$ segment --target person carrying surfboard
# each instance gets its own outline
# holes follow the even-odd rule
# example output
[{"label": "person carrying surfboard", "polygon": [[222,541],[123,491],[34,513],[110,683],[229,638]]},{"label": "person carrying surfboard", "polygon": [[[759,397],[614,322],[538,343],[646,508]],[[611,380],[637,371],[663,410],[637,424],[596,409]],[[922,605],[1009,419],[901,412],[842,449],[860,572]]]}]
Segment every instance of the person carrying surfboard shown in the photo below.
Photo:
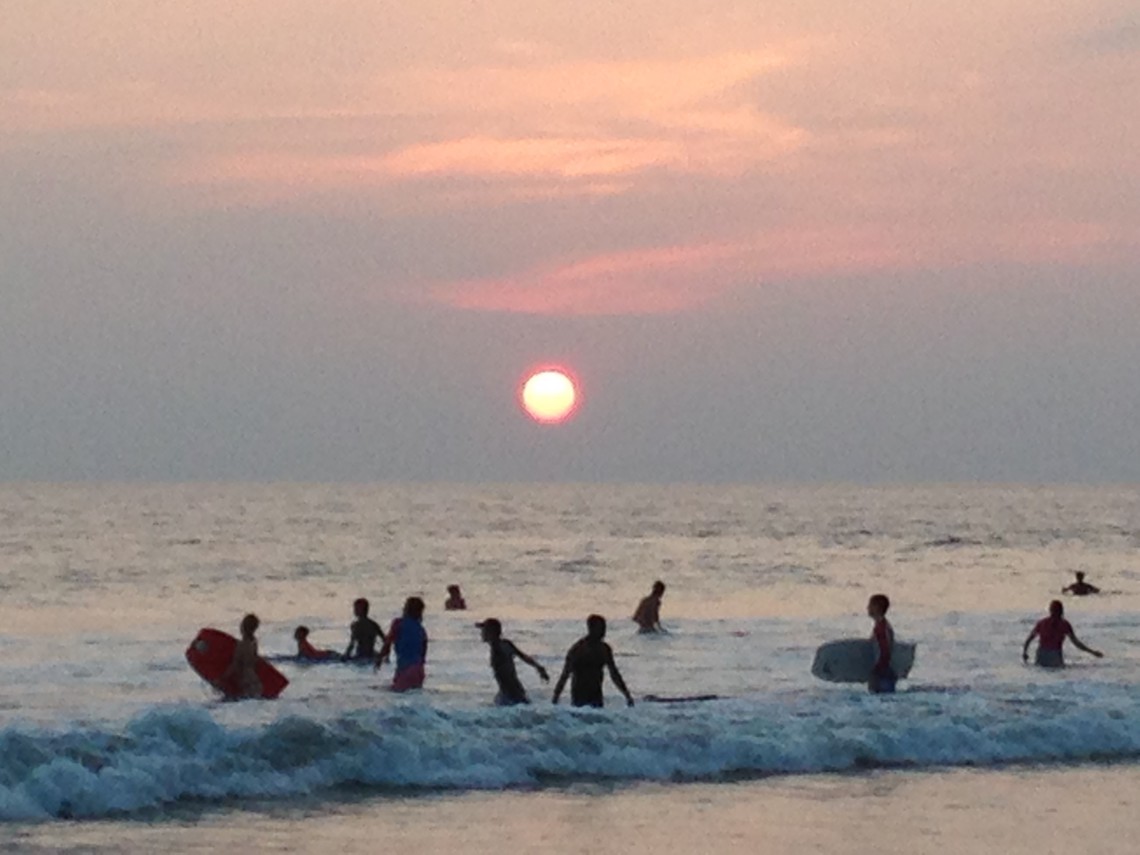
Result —
[{"label": "person carrying surfboard", "polygon": [[481,629],[481,638],[490,646],[490,662],[499,690],[494,702],[498,706],[508,706],[530,703],[524,687],[519,679],[514,661],[516,657],[534,668],[544,682],[549,682],[549,676],[545,668],[535,660],[523,652],[508,639],[502,637],[502,624],[497,618],[489,618],[475,625]]},{"label": "person carrying surfboard", "polygon": [[379,670],[382,664],[388,660],[393,647],[396,653],[396,668],[391,687],[393,691],[401,692],[422,687],[425,677],[425,666],[428,643],[428,637],[422,623],[425,604],[421,597],[410,597],[406,600],[402,616],[393,620],[376,660],[375,669]]},{"label": "person carrying surfboard", "polygon": [[611,679],[625,697],[629,706],[634,706],[634,700],[617,668],[611,647],[603,640],[606,632],[606,622],[603,616],[592,614],[587,619],[588,633],[571,647],[567,654],[563,670],[554,688],[552,703],[557,704],[567,680],[571,679],[571,701],[574,706],[604,707],[602,687],[604,670],[608,669]]},{"label": "person carrying surfboard", "polygon": [[384,644],[385,636],[379,624],[369,617],[370,604],[366,598],[360,597],[353,602],[353,609],[356,619],[350,626],[350,643],[341,659],[348,660],[356,659],[370,660],[375,657],[375,647],[377,639]]},{"label": "person carrying surfboard", "polygon": [[897,676],[891,665],[891,658],[894,641],[894,631],[886,616],[890,606],[889,598],[883,593],[872,595],[869,599],[867,609],[868,616],[875,620],[871,640],[875,650],[875,660],[868,683],[868,687],[871,693],[892,693],[896,690]]},{"label": "person carrying surfboard", "polygon": [[662,581],[658,580],[653,585],[651,593],[640,601],[632,617],[633,621],[638,624],[640,633],[647,633],[664,632],[664,628],[661,626],[659,614],[661,603],[666,587]]},{"label": "person carrying surfboard", "polygon": [[1035,662],[1039,667],[1058,668],[1064,666],[1062,647],[1066,638],[1071,639],[1077,648],[1099,658],[1103,657],[1103,653],[1087,646],[1077,638],[1072,626],[1064,617],[1064,606],[1059,600],[1053,600],[1049,607],[1049,616],[1038,621],[1024,642],[1022,657],[1024,662],[1028,662],[1028,647],[1035,637],[1039,639]]},{"label": "person carrying surfboard", "polygon": [[261,681],[257,674],[258,646],[255,634],[260,624],[259,618],[254,614],[250,613],[243,618],[240,624],[240,638],[235,648],[233,656],[227,669],[222,675],[217,684],[219,689],[228,681],[235,680],[241,691],[236,697],[245,698],[261,698],[263,693]]}]

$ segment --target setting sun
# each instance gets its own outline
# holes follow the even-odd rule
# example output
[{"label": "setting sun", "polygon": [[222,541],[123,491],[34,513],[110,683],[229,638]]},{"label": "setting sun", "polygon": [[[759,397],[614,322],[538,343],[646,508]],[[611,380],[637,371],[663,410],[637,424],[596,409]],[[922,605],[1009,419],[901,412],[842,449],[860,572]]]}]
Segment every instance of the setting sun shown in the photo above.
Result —
[{"label": "setting sun", "polygon": [[563,422],[572,415],[578,402],[578,393],[574,382],[564,371],[556,369],[545,369],[529,376],[521,388],[520,397],[523,408],[530,417],[541,424],[557,424]]}]

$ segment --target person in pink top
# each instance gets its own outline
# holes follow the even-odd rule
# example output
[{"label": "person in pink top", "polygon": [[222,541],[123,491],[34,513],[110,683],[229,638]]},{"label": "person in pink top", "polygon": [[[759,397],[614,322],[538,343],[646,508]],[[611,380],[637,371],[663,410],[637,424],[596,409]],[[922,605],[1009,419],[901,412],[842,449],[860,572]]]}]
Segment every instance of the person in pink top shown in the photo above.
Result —
[{"label": "person in pink top", "polygon": [[1050,615],[1038,621],[1026,639],[1023,646],[1023,661],[1028,663],[1028,648],[1034,638],[1038,638],[1038,647],[1036,652],[1035,663],[1039,666],[1051,668],[1064,667],[1062,647],[1066,638],[1070,639],[1077,648],[1099,658],[1103,657],[1103,653],[1087,646],[1078,639],[1071,624],[1064,618],[1063,603],[1054,599],[1049,606]]}]

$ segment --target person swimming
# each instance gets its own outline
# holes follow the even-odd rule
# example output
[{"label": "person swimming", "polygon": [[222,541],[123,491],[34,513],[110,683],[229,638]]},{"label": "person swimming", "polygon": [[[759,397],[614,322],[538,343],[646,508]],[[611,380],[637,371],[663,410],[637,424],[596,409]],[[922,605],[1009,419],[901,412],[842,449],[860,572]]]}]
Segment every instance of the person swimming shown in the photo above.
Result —
[{"label": "person swimming", "polygon": [[1103,657],[1103,653],[1087,646],[1078,639],[1071,625],[1064,617],[1064,606],[1059,600],[1053,600],[1049,607],[1049,616],[1038,621],[1026,639],[1023,646],[1023,661],[1028,663],[1028,647],[1035,637],[1039,639],[1035,660],[1038,666],[1050,668],[1064,667],[1062,648],[1066,638],[1070,639],[1077,648],[1099,658]]},{"label": "person swimming", "polygon": [[606,633],[606,622],[603,616],[592,614],[587,619],[587,635],[575,643],[567,653],[563,670],[554,689],[552,703],[557,704],[567,680],[571,679],[571,701],[574,706],[604,707],[602,687],[604,672],[608,668],[611,679],[625,697],[629,706],[634,706],[634,701],[615,663],[611,647],[603,640]]},{"label": "person swimming", "polygon": [[1080,571],[1075,571],[1075,577],[1076,581],[1069,585],[1062,588],[1062,593],[1070,593],[1076,596],[1084,596],[1086,595],[1100,593],[1100,589],[1092,584],[1085,582],[1085,573]]},{"label": "person swimming", "polygon": [[294,632],[294,638],[297,643],[297,659],[304,661],[323,661],[336,658],[340,655],[332,650],[315,648],[308,640],[310,632],[308,626],[297,626]]},{"label": "person swimming", "polygon": [[665,583],[659,580],[653,584],[651,593],[640,601],[631,619],[639,625],[639,632],[644,633],[664,632],[659,615],[661,603],[666,587]]},{"label": "person swimming", "polygon": [[444,605],[445,610],[466,610],[467,606],[464,598],[461,593],[460,586],[456,584],[452,584],[447,587],[448,597]]}]

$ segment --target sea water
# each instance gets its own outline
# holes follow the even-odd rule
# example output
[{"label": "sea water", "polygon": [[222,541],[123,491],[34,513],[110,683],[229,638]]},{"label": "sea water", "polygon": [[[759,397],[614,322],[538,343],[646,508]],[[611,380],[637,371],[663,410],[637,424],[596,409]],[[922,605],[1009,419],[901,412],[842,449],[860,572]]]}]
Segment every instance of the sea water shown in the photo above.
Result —
[{"label": "sea water", "polygon": [[[892,776],[977,774],[996,783],[1012,764],[1076,775],[1093,763],[1132,773],[1140,759],[1140,492],[1133,488],[955,486],[887,487],[119,485],[67,486],[15,485],[0,488],[0,820],[17,836],[61,822],[115,819],[142,829],[186,814],[214,817],[215,828],[240,828],[268,803],[308,829],[321,817],[366,805],[370,816],[395,816],[428,798],[484,799],[484,815],[515,798],[592,799],[591,787],[617,788],[669,810],[695,793],[733,794],[742,782],[814,787],[821,774]],[[594,612],[606,615],[618,666],[639,703],[631,709],[609,685],[606,710],[578,710],[550,704],[550,688],[520,662],[531,706],[494,708],[495,687],[475,620],[498,616],[508,637],[557,675],[565,652]],[[353,598],[366,596],[384,626],[410,594],[425,597],[430,645],[426,689],[400,696],[386,690],[391,671],[339,664],[301,665],[291,661],[293,628],[306,624],[317,647],[345,648]],[[833,638],[870,635],[866,599],[887,592],[897,636],[919,643],[915,668],[896,696],[870,696],[863,687],[822,684],[808,673],[816,645]],[[247,610],[261,616],[260,645],[292,682],[277,702],[222,703],[185,663],[184,649],[203,625],[234,631]],[[1053,598],[1062,598],[1079,637],[1106,653],[1100,661],[1070,648],[1064,672],[1046,672],[1021,664],[1021,642]],[[628,616],[656,579],[666,581],[662,635],[638,635]],[[1104,592],[1084,599],[1060,596],[1078,569]],[[447,584],[461,584],[470,610],[444,612]],[[717,695],[703,702],[651,703],[646,696]]]}]

